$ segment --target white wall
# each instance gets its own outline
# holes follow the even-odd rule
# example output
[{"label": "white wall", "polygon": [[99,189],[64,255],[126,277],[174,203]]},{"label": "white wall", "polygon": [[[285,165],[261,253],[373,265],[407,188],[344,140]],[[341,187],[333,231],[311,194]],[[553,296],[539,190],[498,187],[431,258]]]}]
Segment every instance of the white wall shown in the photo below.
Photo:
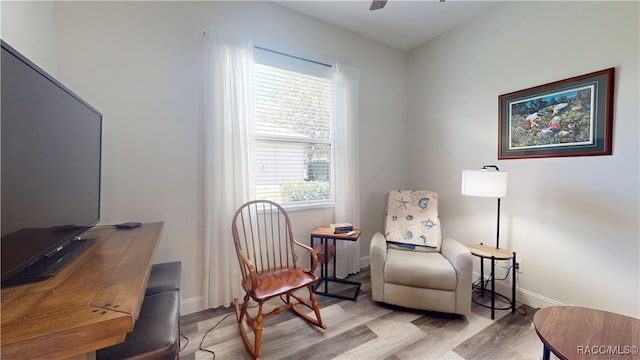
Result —
[{"label": "white wall", "polygon": [[0,5],[0,37],[10,45],[15,48],[37,65],[54,77],[57,75],[57,65],[55,45],[55,31],[54,2],[48,2],[44,3],[20,1],[2,1]]},{"label": "white wall", "polygon": [[[403,178],[401,160],[404,122],[406,118],[406,54],[267,2],[55,2],[55,51],[58,67],[58,78],[104,114],[102,224],[126,221],[165,221],[165,229],[155,261],[183,260],[182,294],[184,314],[200,309],[203,252],[202,169],[202,65],[204,47],[203,30],[210,28],[245,36],[261,46],[328,63],[339,61],[360,67],[361,183],[360,187],[363,209],[360,224],[364,229],[361,246],[363,254],[368,254],[369,240],[374,232],[382,229],[381,218],[384,189],[399,187]],[[333,210],[316,210],[290,212],[298,239],[307,242],[310,231],[316,226],[333,222]],[[40,44],[40,37],[27,23],[18,23],[6,36],[15,40],[18,51],[26,42]],[[379,174],[377,164],[381,162],[400,164],[398,172]],[[12,6],[5,10],[3,1],[3,19],[14,15]],[[50,7],[49,3],[37,3],[33,6]]]},{"label": "white wall", "polygon": [[[519,282],[521,299],[533,305],[570,304],[599,308],[640,317],[639,148],[639,2],[510,2],[498,6],[484,15],[417,48],[409,54],[409,95],[407,154],[411,156],[407,170],[409,187],[434,189],[440,193],[441,215],[444,233],[463,242],[495,244],[496,200],[462,197],[460,193],[461,170],[477,169],[486,164],[495,164],[509,173],[508,195],[502,203],[501,247],[513,250],[525,262]],[[508,160],[497,161],[498,121],[498,95],[615,66],[614,148],[612,156]]]}]

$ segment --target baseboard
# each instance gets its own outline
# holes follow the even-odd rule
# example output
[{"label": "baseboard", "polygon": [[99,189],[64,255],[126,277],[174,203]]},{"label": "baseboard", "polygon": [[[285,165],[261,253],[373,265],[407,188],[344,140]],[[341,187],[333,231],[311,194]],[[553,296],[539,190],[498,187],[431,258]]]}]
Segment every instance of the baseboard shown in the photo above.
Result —
[{"label": "baseboard", "polygon": [[365,256],[360,258],[360,269],[362,269],[368,267],[369,267],[370,263],[370,258],[369,256]]},{"label": "baseboard", "polygon": [[185,315],[193,313],[204,310],[203,306],[202,305],[202,297],[200,296],[181,300],[181,305],[180,307],[181,315]]},{"label": "baseboard", "polygon": [[[519,304],[524,304],[534,308],[541,308],[551,306],[556,306],[567,305],[558,301],[541,295],[522,288],[516,288],[516,302]],[[512,289],[511,278],[506,280],[496,280],[496,289],[498,293],[510,296]],[[473,276],[474,281],[480,278],[480,274],[474,271]],[[489,276],[484,276],[487,281]]]}]

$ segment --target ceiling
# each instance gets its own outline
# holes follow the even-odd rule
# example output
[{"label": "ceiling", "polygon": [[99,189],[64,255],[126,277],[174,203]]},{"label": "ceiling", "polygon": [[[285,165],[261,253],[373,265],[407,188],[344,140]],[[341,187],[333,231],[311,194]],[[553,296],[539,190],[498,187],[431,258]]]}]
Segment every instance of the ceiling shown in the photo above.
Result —
[{"label": "ceiling", "polygon": [[279,5],[364,36],[400,50],[406,51],[414,48],[434,37],[476,16],[496,5],[498,1],[474,1],[448,0],[444,2],[437,0],[389,0],[383,9],[373,11],[369,10],[370,0],[337,1],[273,1]]}]

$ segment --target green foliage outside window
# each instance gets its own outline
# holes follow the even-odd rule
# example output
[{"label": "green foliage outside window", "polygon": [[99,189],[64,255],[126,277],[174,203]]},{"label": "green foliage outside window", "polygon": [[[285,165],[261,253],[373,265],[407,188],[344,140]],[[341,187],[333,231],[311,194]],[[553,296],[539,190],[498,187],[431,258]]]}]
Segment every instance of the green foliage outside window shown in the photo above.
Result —
[{"label": "green foliage outside window", "polygon": [[327,181],[297,181],[284,183],[280,184],[281,198],[282,202],[298,202],[302,201],[325,200],[330,199],[330,183]]}]

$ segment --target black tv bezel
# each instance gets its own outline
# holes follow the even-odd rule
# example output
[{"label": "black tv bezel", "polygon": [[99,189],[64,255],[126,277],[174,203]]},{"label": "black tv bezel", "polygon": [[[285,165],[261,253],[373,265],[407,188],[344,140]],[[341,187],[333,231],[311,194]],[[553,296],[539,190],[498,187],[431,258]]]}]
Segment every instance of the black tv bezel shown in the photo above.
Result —
[{"label": "black tv bezel", "polygon": [[[99,120],[99,144],[98,187],[97,210],[96,218],[85,224],[73,224],[78,227],[70,231],[65,231],[65,235],[41,247],[41,249],[26,257],[25,260],[2,273],[0,277],[0,286],[4,287],[4,283],[12,277],[27,269],[30,265],[58,250],[62,249],[73,240],[80,237],[86,230],[99,223],[101,215],[102,179],[102,148],[103,126],[103,114],[67,87],[6,42],[0,38],[0,47],[14,57],[52,83],[98,116]],[[3,263],[11,254],[6,253],[11,247],[4,245],[6,236],[2,236],[2,249],[0,253]]]}]

